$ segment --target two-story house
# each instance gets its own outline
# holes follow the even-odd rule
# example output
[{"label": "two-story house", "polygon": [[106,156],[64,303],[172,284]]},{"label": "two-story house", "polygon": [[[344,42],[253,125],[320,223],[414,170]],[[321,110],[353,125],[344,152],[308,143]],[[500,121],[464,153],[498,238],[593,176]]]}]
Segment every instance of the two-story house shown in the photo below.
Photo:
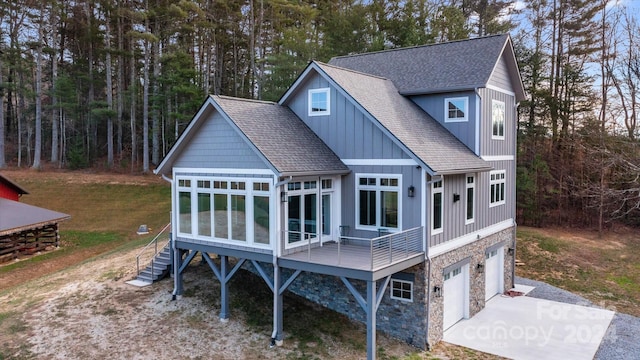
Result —
[{"label": "two-story house", "polygon": [[201,254],[221,284],[220,319],[228,319],[228,282],[243,265],[261,276],[273,292],[273,344],[283,340],[282,293],[288,290],[366,323],[368,359],[374,358],[376,328],[424,349],[441,340],[444,330],[480,311],[491,297],[513,286],[515,249],[515,193],[516,107],[525,95],[510,37],[503,35],[334,58],[328,64],[312,61],[277,103],[216,96],[208,98],[155,172],[172,182],[172,246],[174,250],[174,296],[183,293],[181,273],[197,253]]}]

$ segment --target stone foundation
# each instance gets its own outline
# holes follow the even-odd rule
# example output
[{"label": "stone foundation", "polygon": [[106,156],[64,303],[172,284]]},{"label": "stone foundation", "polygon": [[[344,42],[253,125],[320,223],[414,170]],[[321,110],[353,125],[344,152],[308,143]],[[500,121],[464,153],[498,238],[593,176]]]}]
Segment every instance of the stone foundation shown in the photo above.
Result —
[{"label": "stone foundation", "polygon": [[504,255],[504,292],[513,286],[512,272],[513,268],[513,255],[509,253],[508,249],[513,248],[515,239],[515,228],[510,228],[438,256],[431,259],[430,287],[431,295],[431,301],[429,309],[429,326],[427,343],[431,346],[442,340],[443,332],[444,295],[438,296],[432,292],[434,287],[444,288],[444,269],[455,264],[468,261],[469,265],[469,317],[472,317],[485,307],[485,276],[484,269],[478,270],[477,264],[485,265],[485,253],[488,248],[501,243]]}]

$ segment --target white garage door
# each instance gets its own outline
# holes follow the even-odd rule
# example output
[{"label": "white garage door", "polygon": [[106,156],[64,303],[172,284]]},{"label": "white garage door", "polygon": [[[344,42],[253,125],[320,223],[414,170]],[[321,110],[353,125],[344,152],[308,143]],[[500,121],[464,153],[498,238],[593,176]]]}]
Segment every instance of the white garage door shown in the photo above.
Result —
[{"label": "white garage door", "polygon": [[465,317],[468,312],[468,264],[456,268],[444,274],[444,286],[443,290],[444,304],[444,309],[443,330],[447,329]]},{"label": "white garage door", "polygon": [[485,301],[502,292],[504,280],[503,279],[503,249],[500,248],[495,250],[490,251],[485,254]]}]

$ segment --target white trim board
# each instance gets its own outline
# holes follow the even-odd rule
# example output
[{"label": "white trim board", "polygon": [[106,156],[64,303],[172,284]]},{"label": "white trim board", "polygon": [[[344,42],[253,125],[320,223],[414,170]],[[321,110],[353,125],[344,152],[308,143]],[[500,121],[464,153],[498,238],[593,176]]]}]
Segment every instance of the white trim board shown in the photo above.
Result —
[{"label": "white trim board", "polygon": [[340,159],[344,164],[348,166],[372,166],[376,165],[391,166],[416,166],[419,164],[412,159]]},{"label": "white trim board", "polygon": [[515,156],[513,155],[506,155],[488,156],[485,155],[480,157],[486,161],[513,161],[515,160]]},{"label": "white trim board", "polygon": [[508,219],[485,228],[468,234],[435,246],[429,248],[428,255],[430,259],[440,255],[464,246],[480,239],[494,234],[498,232],[509,228],[515,225],[514,219]]},{"label": "white trim board", "polygon": [[188,168],[174,167],[174,174],[181,175],[185,175],[189,176],[192,174],[197,174],[205,176],[214,176],[218,174],[231,175],[270,175],[275,176],[274,172],[268,169],[243,169],[221,168]]}]

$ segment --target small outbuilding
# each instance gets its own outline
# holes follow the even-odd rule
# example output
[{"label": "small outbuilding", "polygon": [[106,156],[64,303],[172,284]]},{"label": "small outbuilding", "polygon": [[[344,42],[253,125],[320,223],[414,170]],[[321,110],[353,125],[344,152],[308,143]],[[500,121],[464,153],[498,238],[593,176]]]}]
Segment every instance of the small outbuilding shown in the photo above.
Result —
[{"label": "small outbuilding", "polygon": [[0,173],[0,262],[16,259],[23,255],[29,255],[41,251],[52,249],[58,247],[60,238],[58,228],[59,222],[69,219],[71,215],[19,202],[19,198],[24,194],[29,194],[26,190],[5,176]]}]

